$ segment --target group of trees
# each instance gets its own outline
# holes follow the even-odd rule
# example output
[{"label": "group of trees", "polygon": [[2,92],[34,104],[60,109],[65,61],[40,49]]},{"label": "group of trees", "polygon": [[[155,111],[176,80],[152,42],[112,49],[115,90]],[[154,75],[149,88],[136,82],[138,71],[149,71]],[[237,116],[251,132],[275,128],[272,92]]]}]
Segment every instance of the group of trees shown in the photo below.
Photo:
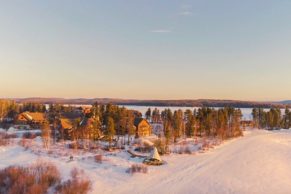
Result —
[{"label": "group of trees", "polygon": [[209,108],[203,107],[193,111],[189,110],[189,109],[184,112],[180,109],[173,112],[171,109],[167,109],[163,110],[159,116],[154,115],[154,111],[152,114],[150,108],[146,113],[146,118],[151,119],[154,123],[155,119],[153,118],[161,118],[163,124],[164,130],[164,134],[166,138],[168,143],[172,140],[176,142],[178,138],[183,137],[208,136],[219,137],[223,139],[241,135],[242,133],[240,126],[240,122],[242,117],[242,113],[240,109],[236,109],[229,107],[219,109]]},{"label": "group of trees", "polygon": [[[193,111],[188,109],[184,113],[181,109],[173,111],[170,109],[166,109],[160,112],[158,109],[151,110],[149,107],[145,114],[146,119],[155,123],[160,122],[163,124],[163,130],[167,143],[176,142],[180,138],[201,136],[199,137],[217,137],[224,139],[242,135],[241,124],[242,113],[240,109],[228,107],[218,109],[203,107]],[[97,140],[105,136],[110,145],[115,137],[128,136],[128,142],[130,141],[130,137],[135,134],[134,119],[143,116],[139,112],[115,105],[110,104],[102,105],[95,103],[88,112],[84,114],[84,117],[75,119],[73,123],[72,136],[72,140],[87,139]],[[278,108],[272,108],[267,111],[261,108],[254,108],[252,111],[254,127],[270,129],[283,128],[291,128],[291,113],[287,107],[284,115],[281,114],[281,110]],[[68,111],[73,111],[69,108],[51,106],[49,109],[48,114],[57,115],[61,112]],[[90,121],[90,125],[81,125],[84,120]]]},{"label": "group of trees", "polygon": [[0,120],[4,119],[6,117],[12,117],[17,110],[18,110],[17,105],[14,101],[10,100],[0,100]]},{"label": "group of trees", "polygon": [[161,121],[161,115],[159,109],[155,108],[152,112],[151,108],[148,108],[148,109],[145,114],[145,116],[148,121],[153,121],[151,122],[157,123]]},{"label": "group of trees", "polygon": [[[110,104],[104,105],[99,105],[98,103],[94,103],[89,111],[85,111],[82,118],[77,118],[72,121],[73,128],[70,132],[71,140],[88,140],[90,139],[94,141],[99,139],[104,136],[108,141],[110,146],[115,136],[119,137],[128,135],[128,142],[130,141],[130,137],[135,134],[134,119],[137,117],[141,117],[141,113],[133,110],[129,110],[124,107],[119,106]],[[54,109],[50,109],[53,116]],[[57,115],[57,113],[54,114]]]},{"label": "group of trees", "polygon": [[115,135],[119,136],[123,136],[128,135],[128,138],[133,135],[135,135],[134,120],[135,118],[140,117],[143,115],[139,112],[133,110],[129,110],[124,107],[122,107],[115,105],[110,104],[104,105],[100,105],[96,103],[92,106],[90,114],[86,116],[91,117],[97,121],[98,121],[99,125],[100,128],[105,135],[107,135],[109,141],[110,143]]},{"label": "group of trees", "polygon": [[46,106],[44,104],[34,103],[23,103],[23,104],[19,106],[19,112],[23,112],[27,111],[30,112],[45,112],[46,110]]},{"label": "group of trees", "polygon": [[272,130],[274,129],[278,129],[282,128],[287,129],[291,128],[291,113],[288,107],[285,109],[285,113],[283,116],[280,108],[272,108],[269,110],[268,111],[263,109],[264,108],[254,108],[252,111],[252,112],[254,127],[262,129],[268,129]]},{"label": "group of trees", "polygon": [[4,118],[15,118],[18,114],[26,111],[33,112],[45,112],[46,110],[46,108],[44,104],[34,103],[28,103],[18,104],[14,102],[16,101],[10,100],[0,100],[0,120],[2,120]]},{"label": "group of trees", "polygon": [[[181,110],[172,111],[171,109],[166,109],[160,112],[156,107],[154,110],[148,109],[145,114],[146,119],[154,123],[163,123],[164,135],[169,143],[171,141],[177,142],[178,138],[185,137],[205,136],[219,137],[224,139],[240,135],[242,134],[240,126],[242,115],[242,110],[228,107],[218,109],[202,107],[193,111],[188,109],[184,112]],[[128,136],[128,143],[130,137],[135,134],[134,119],[143,116],[140,112],[126,109],[126,108],[111,104],[106,105],[94,103],[88,112],[84,113],[72,121],[72,126],[71,135],[73,139],[89,139],[96,140],[103,136],[107,137],[107,140],[111,143],[115,136]],[[79,108],[60,105],[50,105],[47,111],[45,104],[31,103],[17,104],[13,101],[9,100],[0,100],[0,120],[6,117],[14,117],[18,114],[25,111],[36,112],[46,112],[48,122],[43,125],[44,137],[49,135],[48,128],[58,129],[59,121],[63,113],[71,113]],[[281,113],[281,109],[277,108],[272,108],[268,110],[261,108],[253,108],[252,113],[254,127],[268,129],[291,128],[291,113],[287,107],[284,114]],[[81,125],[83,120],[88,121],[91,125]],[[82,108],[78,111],[82,113]]]}]

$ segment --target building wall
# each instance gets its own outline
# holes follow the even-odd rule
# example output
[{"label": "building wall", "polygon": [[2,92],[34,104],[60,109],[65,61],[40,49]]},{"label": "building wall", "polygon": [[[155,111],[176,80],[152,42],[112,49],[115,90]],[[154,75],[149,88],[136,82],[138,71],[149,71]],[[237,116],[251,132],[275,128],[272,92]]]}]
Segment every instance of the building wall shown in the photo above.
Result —
[{"label": "building wall", "polygon": [[28,122],[26,118],[21,114],[20,114],[17,119],[17,123],[20,124],[27,124]]},{"label": "building wall", "polygon": [[148,123],[148,122],[144,120],[140,122],[138,126],[138,136],[142,137],[151,135],[151,127]]}]

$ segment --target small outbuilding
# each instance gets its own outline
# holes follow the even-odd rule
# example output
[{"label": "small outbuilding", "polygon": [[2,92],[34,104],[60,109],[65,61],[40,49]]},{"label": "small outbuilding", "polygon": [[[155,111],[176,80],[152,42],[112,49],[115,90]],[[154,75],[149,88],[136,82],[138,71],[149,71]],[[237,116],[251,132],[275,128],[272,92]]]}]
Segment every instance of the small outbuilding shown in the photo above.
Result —
[{"label": "small outbuilding", "polygon": [[163,163],[162,159],[161,159],[156,147],[153,147],[153,149],[151,153],[144,161],[145,164],[152,165],[162,165]]}]

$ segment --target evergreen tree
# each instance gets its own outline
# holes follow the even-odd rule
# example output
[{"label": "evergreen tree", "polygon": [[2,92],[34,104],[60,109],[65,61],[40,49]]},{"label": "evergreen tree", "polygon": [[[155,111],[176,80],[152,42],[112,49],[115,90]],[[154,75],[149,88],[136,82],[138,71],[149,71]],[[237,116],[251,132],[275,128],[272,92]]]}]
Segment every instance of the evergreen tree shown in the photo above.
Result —
[{"label": "evergreen tree", "polygon": [[127,120],[126,127],[128,134],[128,146],[130,143],[130,137],[134,135],[135,135],[135,129],[134,122],[134,118],[132,114],[129,114]]},{"label": "evergreen tree", "polygon": [[183,130],[183,113],[180,109],[176,111],[174,111],[173,120],[173,127],[174,131],[172,132],[174,132],[173,137],[174,135],[174,142],[178,141],[177,140],[177,138],[181,137]]},{"label": "evergreen tree", "polygon": [[148,108],[148,109],[145,114],[147,120],[150,121],[151,117],[151,108]]},{"label": "evergreen tree", "polygon": [[252,111],[252,114],[254,126],[255,128],[259,128],[259,109],[258,108],[254,108]]},{"label": "evergreen tree", "polygon": [[191,111],[190,110],[186,110],[185,114],[186,126],[185,133],[186,131],[186,136],[191,137],[195,136],[196,134],[195,117]]},{"label": "evergreen tree", "polygon": [[101,124],[99,120],[97,119],[93,119],[92,126],[90,130],[90,139],[94,140],[94,141],[98,140],[101,136]]},{"label": "evergreen tree", "polygon": [[45,123],[43,123],[41,127],[42,133],[42,135],[43,145],[45,149],[48,149],[50,144],[51,130],[49,125],[46,121]]},{"label": "evergreen tree", "polygon": [[166,145],[168,146],[173,136],[173,125],[172,127],[173,119],[173,114],[171,110],[169,109],[164,109],[166,110],[162,111],[161,115],[163,122],[164,133],[166,140]]},{"label": "evergreen tree", "polygon": [[267,114],[264,110],[263,108],[259,108],[259,128],[262,129],[260,128],[265,128],[267,125]]},{"label": "evergreen tree", "polygon": [[288,107],[286,107],[285,112],[285,114],[283,118],[282,127],[285,129],[289,129],[290,127],[290,122],[289,117],[290,111]]},{"label": "evergreen tree", "polygon": [[152,122],[156,123],[160,121],[161,117],[160,112],[157,108],[155,108],[152,113]]},{"label": "evergreen tree", "polygon": [[111,144],[113,139],[116,132],[115,131],[115,126],[114,121],[112,117],[108,117],[107,120],[106,131],[107,129],[107,134],[109,142],[109,147],[111,147]]}]

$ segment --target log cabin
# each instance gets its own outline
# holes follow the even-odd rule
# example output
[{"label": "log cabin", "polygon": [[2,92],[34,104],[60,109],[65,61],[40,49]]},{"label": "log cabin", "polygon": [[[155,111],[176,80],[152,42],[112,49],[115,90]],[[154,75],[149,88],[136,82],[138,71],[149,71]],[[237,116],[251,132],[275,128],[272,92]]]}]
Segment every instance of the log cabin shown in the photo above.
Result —
[{"label": "log cabin", "polygon": [[40,112],[23,112],[18,115],[16,122],[17,124],[28,125],[32,126],[34,128],[38,128],[43,124],[46,122],[45,114]]},{"label": "log cabin", "polygon": [[143,137],[148,136],[152,134],[152,128],[148,121],[146,119],[140,118],[136,118],[134,121],[134,125],[136,129],[136,137]]}]

